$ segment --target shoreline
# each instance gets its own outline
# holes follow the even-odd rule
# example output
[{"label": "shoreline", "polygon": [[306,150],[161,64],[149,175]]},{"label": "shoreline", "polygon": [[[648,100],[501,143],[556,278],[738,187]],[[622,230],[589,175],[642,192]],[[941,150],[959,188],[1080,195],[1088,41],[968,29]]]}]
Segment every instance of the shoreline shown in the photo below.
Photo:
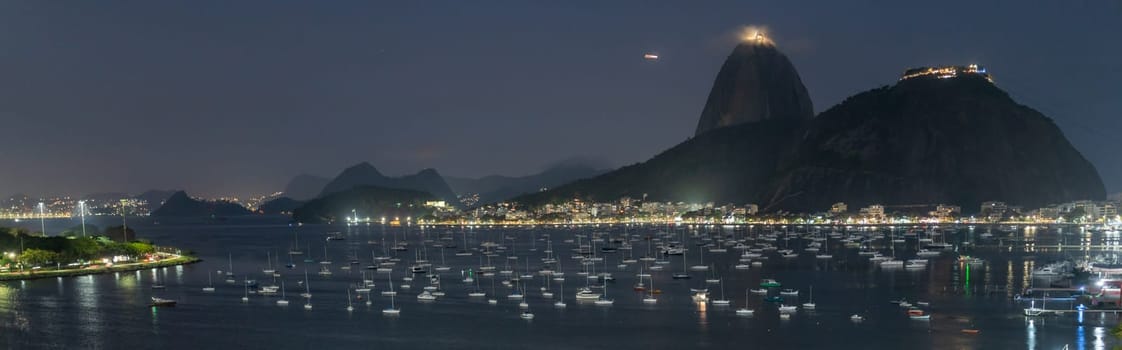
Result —
[{"label": "shoreline", "polygon": [[78,269],[52,270],[32,273],[30,272],[12,272],[0,273],[0,281],[22,281],[58,277],[73,277],[121,272],[128,272],[147,269],[164,267],[186,265],[200,262],[203,260],[196,257],[190,256],[179,256],[179,257],[161,260],[156,262],[127,264],[93,269]]}]

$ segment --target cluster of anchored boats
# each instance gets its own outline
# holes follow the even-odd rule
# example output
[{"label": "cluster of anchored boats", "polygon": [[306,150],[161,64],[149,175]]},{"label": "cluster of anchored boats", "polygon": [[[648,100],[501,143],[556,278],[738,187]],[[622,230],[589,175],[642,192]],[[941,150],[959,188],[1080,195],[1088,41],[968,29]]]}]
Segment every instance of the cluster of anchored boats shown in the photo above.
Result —
[{"label": "cluster of anchored boats", "polygon": [[[744,270],[762,266],[769,258],[792,259],[799,256],[792,247],[798,247],[815,259],[833,259],[829,249],[853,249],[881,268],[925,268],[927,260],[950,246],[934,240],[939,236],[932,232],[904,232],[901,237],[867,232],[849,233],[814,231],[803,232],[765,231],[732,232],[670,229],[648,234],[631,234],[627,228],[617,233],[599,232],[577,233],[557,239],[548,233],[540,234],[531,228],[526,235],[510,232],[472,233],[473,243],[469,250],[469,231],[434,233],[424,230],[411,232],[407,226],[403,232],[383,233],[378,240],[367,240],[366,246],[348,241],[347,236],[337,232],[326,234],[321,258],[312,257],[312,245],[303,246],[296,234],[283,267],[298,277],[295,282],[304,290],[300,294],[305,309],[312,309],[312,289],[308,266],[318,266],[317,275],[330,279],[336,272],[356,278],[346,289],[348,310],[353,310],[355,301],[369,306],[378,280],[386,281],[386,287],[377,293],[389,299],[389,306],[382,311],[387,315],[400,315],[395,298],[414,289],[415,284],[423,285],[415,296],[419,302],[434,302],[446,295],[445,280],[456,278],[468,297],[482,299],[493,305],[501,298],[519,302],[520,318],[533,319],[526,297],[534,283],[540,296],[557,308],[567,307],[564,288],[568,278],[578,280],[572,299],[600,306],[612,306],[616,300],[609,297],[607,285],[615,281],[609,262],[614,259],[616,271],[635,272],[633,289],[643,304],[657,304],[662,291],[655,288],[653,275],[670,269],[672,256],[681,256],[681,269],[671,273],[671,278],[685,280],[704,273],[704,281],[690,290],[693,302],[732,307],[733,302],[725,298],[724,284],[716,265],[705,263],[705,255],[740,253],[732,270]],[[232,255],[227,270],[217,272],[226,277],[226,282],[244,288],[242,302],[248,302],[251,296],[277,296],[276,305],[289,305],[280,255],[268,251],[262,271],[266,285],[244,273],[240,279],[235,276]],[[798,305],[799,290],[781,287],[777,280],[763,279],[759,288],[746,288],[744,304],[735,310],[736,315],[751,316],[756,312],[748,306],[751,295],[755,294],[775,304],[781,318],[788,318],[800,309],[811,310],[816,308],[811,287],[808,301]],[[896,245],[913,238],[921,247],[915,258],[904,261],[895,259]],[[912,319],[927,320],[931,315],[907,302],[898,301]],[[337,265],[328,251],[329,244],[342,244],[349,253]],[[455,250],[454,257],[461,267],[457,278],[446,260],[446,250]],[[174,306],[175,300],[153,298],[152,306]],[[879,241],[894,257],[887,257],[872,249]],[[720,298],[710,298],[709,285],[720,285]],[[555,251],[555,241],[569,249],[568,258]],[[562,267],[567,264],[575,264],[575,277],[566,275]],[[212,274],[208,274],[209,284],[201,290],[207,293],[215,291]],[[359,259],[359,249],[371,251],[369,260]],[[699,259],[692,265],[686,255],[693,250]],[[430,260],[429,249],[439,252],[439,261]],[[300,271],[296,271],[299,257],[305,263]],[[862,322],[863,316],[855,314],[849,319]],[[480,284],[485,278],[489,283],[488,289]]]}]

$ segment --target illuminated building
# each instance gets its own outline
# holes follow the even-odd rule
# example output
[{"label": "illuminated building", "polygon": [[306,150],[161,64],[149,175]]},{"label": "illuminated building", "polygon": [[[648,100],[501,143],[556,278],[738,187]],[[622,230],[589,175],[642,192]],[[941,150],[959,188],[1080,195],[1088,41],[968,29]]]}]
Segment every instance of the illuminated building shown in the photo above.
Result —
[{"label": "illuminated building", "polygon": [[984,67],[974,64],[964,66],[951,66],[929,67],[922,67],[909,69],[904,72],[900,78],[901,81],[914,78],[925,77],[933,77],[941,79],[953,78],[962,75],[976,75],[981,76],[993,83],[992,77]]}]

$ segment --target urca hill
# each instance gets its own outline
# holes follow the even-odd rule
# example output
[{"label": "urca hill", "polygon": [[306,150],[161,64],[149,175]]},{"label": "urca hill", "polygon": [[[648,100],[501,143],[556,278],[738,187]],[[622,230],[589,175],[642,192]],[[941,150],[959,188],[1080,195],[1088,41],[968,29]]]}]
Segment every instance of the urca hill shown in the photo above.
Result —
[{"label": "urca hill", "polygon": [[923,68],[906,71],[897,83],[856,94],[812,118],[803,118],[810,105],[797,73],[770,42],[748,41],[737,47],[721,69],[702,114],[696,136],[644,162],[546,191],[520,197],[516,201],[533,205],[577,199],[608,201],[627,196],[652,200],[760,204],[762,210],[816,211],[841,201],[854,205],[952,204],[976,208],[982,201],[997,200],[1029,207],[1082,199],[1101,199],[1106,191],[1096,169],[1072,146],[1052,120],[1032,108],[1017,103],[994,83],[983,67],[973,66]]}]

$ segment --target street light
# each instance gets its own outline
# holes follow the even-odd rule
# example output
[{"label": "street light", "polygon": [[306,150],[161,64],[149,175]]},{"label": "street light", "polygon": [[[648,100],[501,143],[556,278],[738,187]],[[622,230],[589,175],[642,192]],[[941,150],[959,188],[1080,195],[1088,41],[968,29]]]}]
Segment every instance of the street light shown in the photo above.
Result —
[{"label": "street light", "polygon": [[38,205],[40,211],[41,231],[44,236],[46,236],[45,227],[45,206],[43,202],[39,202]]},{"label": "street light", "polygon": [[85,213],[85,201],[80,199],[79,203],[82,227],[82,237],[86,237]]}]

